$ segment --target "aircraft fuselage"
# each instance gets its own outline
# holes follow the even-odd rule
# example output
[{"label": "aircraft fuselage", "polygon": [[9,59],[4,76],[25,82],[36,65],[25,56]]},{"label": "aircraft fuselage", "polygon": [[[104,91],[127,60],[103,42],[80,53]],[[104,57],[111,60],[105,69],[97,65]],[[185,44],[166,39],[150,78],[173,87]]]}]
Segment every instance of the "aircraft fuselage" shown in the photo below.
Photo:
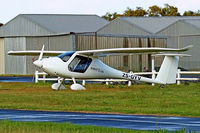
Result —
[{"label": "aircraft fuselage", "polygon": [[143,77],[132,74],[123,72],[110,67],[105,64],[100,60],[96,58],[89,57],[76,54],[75,52],[73,53],[68,52],[68,53],[63,54],[56,57],[43,58],[41,61],[34,62],[35,65],[40,68],[45,72],[51,75],[57,76],[65,78],[87,79],[103,79],[108,78],[119,79],[138,80],[142,80],[142,78]]}]

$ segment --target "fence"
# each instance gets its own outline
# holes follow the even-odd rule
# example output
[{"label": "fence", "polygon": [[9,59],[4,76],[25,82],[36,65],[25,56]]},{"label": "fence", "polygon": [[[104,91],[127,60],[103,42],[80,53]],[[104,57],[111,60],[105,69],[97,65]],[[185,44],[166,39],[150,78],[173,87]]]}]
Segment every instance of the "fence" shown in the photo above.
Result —
[{"label": "fence", "polygon": [[[181,78],[181,75],[186,75],[190,74],[191,75],[195,75],[200,74],[200,71],[182,71],[179,69],[178,68],[177,75],[177,79],[176,77],[177,83],[177,85],[180,85],[181,81],[199,81],[200,79],[200,78]],[[47,73],[43,72],[40,72],[36,71],[35,74],[35,83],[37,83],[39,81],[56,81],[60,82],[61,78],[60,77],[56,78],[47,78]],[[119,82],[128,81],[128,86],[131,86],[132,82],[127,80],[121,79],[85,79],[87,80],[82,80],[82,84],[85,85],[86,81],[91,81],[106,82],[107,86],[110,82]],[[132,74],[144,76],[145,75],[151,75],[153,80],[157,76],[155,75],[159,73],[154,70],[151,72],[145,72],[133,73],[131,72]],[[70,81],[73,79],[64,79]],[[152,86],[154,86],[154,83],[152,83]],[[42,78],[39,76],[42,75]]]}]

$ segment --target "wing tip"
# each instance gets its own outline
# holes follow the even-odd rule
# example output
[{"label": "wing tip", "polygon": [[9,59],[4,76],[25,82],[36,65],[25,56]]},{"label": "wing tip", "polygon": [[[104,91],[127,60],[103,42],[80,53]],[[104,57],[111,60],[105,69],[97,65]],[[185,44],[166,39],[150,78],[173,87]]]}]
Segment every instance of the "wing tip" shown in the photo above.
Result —
[{"label": "wing tip", "polygon": [[8,51],[7,55],[8,53],[8,55],[12,55],[14,51]]},{"label": "wing tip", "polygon": [[186,51],[193,47],[193,45],[189,45],[187,46],[182,48],[179,50]]}]

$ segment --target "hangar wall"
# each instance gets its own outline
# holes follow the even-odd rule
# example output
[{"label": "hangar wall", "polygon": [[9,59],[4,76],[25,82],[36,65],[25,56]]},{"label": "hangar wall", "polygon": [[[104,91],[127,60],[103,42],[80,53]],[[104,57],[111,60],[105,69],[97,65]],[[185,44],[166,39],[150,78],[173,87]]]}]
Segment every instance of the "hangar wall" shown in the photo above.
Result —
[{"label": "hangar wall", "polygon": [[0,74],[5,74],[5,60],[4,57],[5,59],[4,46],[4,39],[2,38],[0,38]]},{"label": "hangar wall", "polygon": [[[6,53],[10,50],[40,50],[42,47],[42,45],[45,45],[45,50],[58,50],[63,51],[86,50],[94,49],[117,48],[140,47],[166,47],[166,38],[152,37],[148,36],[144,37],[139,36],[111,35],[99,35],[95,36],[94,34],[68,34],[66,35],[43,36],[15,37],[5,38],[5,51]],[[126,71],[144,71],[144,68],[151,70],[151,56],[146,54],[141,55],[134,55],[120,56],[100,57],[104,63],[114,68]],[[25,57],[21,56],[9,56],[5,54],[5,63],[6,61],[5,72],[7,74],[34,74],[35,70],[34,66],[33,66],[32,62],[38,58],[38,56],[29,56]],[[158,67],[163,59],[157,58],[156,65]]]},{"label": "hangar wall", "polygon": [[[34,74],[35,70],[35,68],[32,63],[32,62],[38,58],[38,56],[13,56],[7,55],[7,52],[11,50],[23,50],[40,50],[42,47],[42,45],[45,45],[45,50],[52,50],[69,51],[73,51],[73,35],[63,35],[57,36],[49,36],[21,37],[8,37],[4,38],[5,42],[4,40],[5,50],[5,53],[1,52],[0,54],[2,54],[4,55],[0,55],[0,61],[3,62],[4,57],[5,54],[5,63],[3,63],[0,64],[1,66],[5,65],[5,67],[2,67],[1,67],[0,71],[1,73],[10,74]],[[0,47],[3,51],[4,48],[1,48],[2,47],[3,47],[2,43],[2,39],[0,39]]]},{"label": "hangar wall", "polygon": [[158,33],[156,34],[159,35],[166,36],[168,37],[167,42],[167,47],[179,48],[184,47],[189,45],[193,45],[193,48],[192,48],[188,51],[185,53],[191,55],[191,57],[185,57],[180,59],[180,65],[178,66],[185,68],[185,69],[196,70],[200,70],[200,60],[199,56],[200,40],[200,29],[192,25],[185,23],[183,22],[185,21],[179,21],[164,29]]},{"label": "hangar wall", "polygon": [[[151,35],[153,34],[144,29],[138,26],[123,19],[118,18],[114,20],[110,23],[101,28],[97,31],[97,35],[110,35],[110,37],[98,37],[97,41],[98,47],[99,48],[115,48],[120,47],[118,48],[127,47],[166,47],[167,43],[167,38],[163,36]],[[127,56],[109,57],[104,57],[103,60],[105,63],[115,68],[120,69],[136,71],[142,71],[151,70],[151,55],[143,54],[141,55],[131,55]],[[155,65],[156,67],[160,66],[161,63],[163,58],[161,57],[156,57]],[[112,36],[116,36],[117,37],[112,37]]]},{"label": "hangar wall", "polygon": [[53,32],[51,32],[41,27],[37,24],[31,21],[30,21],[24,17],[19,15],[17,16],[12,20],[7,23],[3,26],[0,27],[0,36],[6,37],[11,36],[29,36],[42,35],[53,34]]},{"label": "hangar wall", "polygon": [[[92,35],[87,35],[81,34],[83,35],[76,35],[76,50],[83,50],[98,49],[117,48],[121,48],[142,47],[166,47],[166,38],[147,36],[145,37],[138,36],[116,35],[96,35],[98,36]],[[104,63],[110,66],[120,70],[129,71],[129,70],[134,71],[144,71],[144,67],[146,72],[146,70],[151,70],[151,55],[146,54],[138,55],[116,56],[100,57]],[[161,56],[160,58],[156,58],[156,66],[160,66],[162,60]]]},{"label": "hangar wall", "polygon": [[[50,50],[67,51],[72,51],[73,49],[72,36],[74,35],[62,35],[58,36],[52,36],[34,37],[26,37],[26,50],[39,50],[41,49],[44,44],[45,46],[45,50]],[[29,74],[34,74],[35,70],[35,68],[32,63],[34,60],[38,59],[39,56],[27,56],[26,59],[26,68],[27,66],[26,73]]]},{"label": "hangar wall", "polygon": [[200,47],[200,34],[198,35],[187,35],[183,36],[185,35],[179,37],[181,47],[187,46],[189,45],[193,45],[193,47],[188,51],[185,53],[191,55],[191,57],[185,57],[180,59],[180,67],[182,67],[186,69],[195,70],[200,70],[200,57],[199,59],[200,55],[199,53]]},{"label": "hangar wall", "polygon": [[[0,28],[0,36],[4,37],[4,53],[5,57],[1,55],[0,56],[1,59],[5,58],[5,66],[4,73],[7,74],[33,74],[34,69],[35,69],[32,64],[32,58],[34,57],[12,56],[8,56],[7,53],[10,50],[32,50],[36,49],[41,48],[44,43],[45,43],[47,51],[50,48],[55,49],[53,48],[61,49],[58,44],[55,43],[56,42],[60,43],[66,41],[66,39],[62,39],[62,37],[57,37],[61,39],[55,39],[55,42],[54,41],[54,36],[51,40],[48,36],[44,37],[39,37],[40,35],[45,36],[43,35],[53,34],[55,33],[51,32],[40,25],[32,21],[31,21],[22,15],[19,15]],[[3,67],[0,68],[0,73],[3,73]],[[48,46],[50,42],[52,42],[52,46]],[[3,66],[3,63],[0,62],[1,63],[0,65]],[[30,39],[33,37],[35,39]]]},{"label": "hangar wall", "polygon": [[[169,48],[170,47],[174,47],[176,48],[181,46],[178,46],[178,37],[184,35],[196,35],[200,34],[200,30],[191,25],[185,23],[181,21],[179,21],[175,23],[157,33],[157,35],[162,36],[167,36],[168,38],[167,43]],[[184,47],[184,44],[180,44],[183,45]]]},{"label": "hangar wall", "polygon": [[5,73],[8,74],[26,74],[26,57],[24,56],[13,56],[7,55],[7,52],[11,50],[26,50],[26,38],[24,37],[15,37],[13,38],[4,38],[5,55]]},{"label": "hangar wall", "polygon": [[[199,57],[199,52],[196,50],[199,49],[200,25],[200,17],[195,16],[191,16],[189,17],[160,17],[162,18],[154,17],[140,17],[136,17],[133,19],[124,17],[116,19],[109,24],[101,28],[97,31],[97,34],[111,34],[130,35],[151,36],[159,36],[166,37],[167,39],[166,47],[173,48],[177,48],[186,46],[190,44],[194,45],[194,47],[188,52],[187,53],[192,55],[192,57],[185,58],[181,58],[180,61],[180,66],[184,68],[192,70],[196,70],[196,69],[200,70],[200,58],[196,58]],[[157,22],[160,18],[163,22]],[[143,28],[147,26],[147,29]],[[154,26],[157,29],[153,29]],[[141,24],[140,22],[139,20],[141,20]],[[133,21],[136,20],[138,21]]]},{"label": "hangar wall", "polygon": [[116,34],[131,35],[149,35],[151,34],[143,30],[135,25],[129,23],[123,20],[119,19],[116,19],[114,20],[110,23],[101,28],[97,31],[97,34]]}]

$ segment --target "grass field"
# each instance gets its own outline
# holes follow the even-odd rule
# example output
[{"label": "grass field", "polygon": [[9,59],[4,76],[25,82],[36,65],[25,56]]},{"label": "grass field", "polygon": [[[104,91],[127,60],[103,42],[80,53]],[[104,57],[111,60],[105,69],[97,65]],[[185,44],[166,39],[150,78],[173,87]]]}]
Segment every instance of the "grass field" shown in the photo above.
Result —
[{"label": "grass field", "polygon": [[113,113],[136,114],[147,114],[162,115],[185,116],[189,116],[200,117],[200,83],[192,83],[189,85],[168,85],[163,88],[159,88],[159,86],[152,87],[151,85],[132,85],[130,88],[126,85],[113,85],[87,84],[87,91],[74,91],[70,90],[69,86],[65,86],[69,89],[61,91],[53,91],[50,86],[52,85],[48,83],[41,83],[37,84],[31,83],[0,83],[0,108],[13,109],[45,110],[66,111],[91,112],[104,112]]},{"label": "grass field", "polygon": [[[66,84],[67,90],[57,91],[52,90],[49,83],[40,83],[36,84],[32,83],[0,83],[0,108],[9,109],[19,109],[42,110],[70,111],[87,112],[100,112],[112,113],[135,114],[147,114],[162,115],[185,116],[191,116],[200,117],[200,83],[192,83],[189,85],[168,85],[163,88],[159,88],[159,86],[152,87],[151,85],[134,85],[130,87],[126,85],[114,85],[86,84],[87,91],[74,91],[70,90],[68,85]],[[109,128],[90,126],[83,126],[75,125],[68,123],[61,123],[39,122],[18,122],[6,121],[2,120],[4,121],[0,121],[0,133],[24,133],[22,132],[36,133],[34,132],[41,133],[45,132],[52,133],[60,133],[64,132],[75,133],[80,133],[84,132],[89,133],[127,133],[131,132],[136,133],[143,132],[147,133],[152,132],[161,133],[165,133],[168,131],[138,131],[122,129],[113,128]],[[183,131],[177,131],[177,133],[183,133],[186,131],[182,130]]]},{"label": "grass field", "polygon": [[[85,126],[75,125],[68,123],[61,123],[43,122],[20,122],[4,121],[0,121],[0,132],[3,133],[142,133],[168,133],[168,132],[164,130],[146,131],[139,131],[124,129],[110,128],[91,126]],[[182,131],[174,131],[177,133],[185,133],[185,130],[180,130]]]}]

